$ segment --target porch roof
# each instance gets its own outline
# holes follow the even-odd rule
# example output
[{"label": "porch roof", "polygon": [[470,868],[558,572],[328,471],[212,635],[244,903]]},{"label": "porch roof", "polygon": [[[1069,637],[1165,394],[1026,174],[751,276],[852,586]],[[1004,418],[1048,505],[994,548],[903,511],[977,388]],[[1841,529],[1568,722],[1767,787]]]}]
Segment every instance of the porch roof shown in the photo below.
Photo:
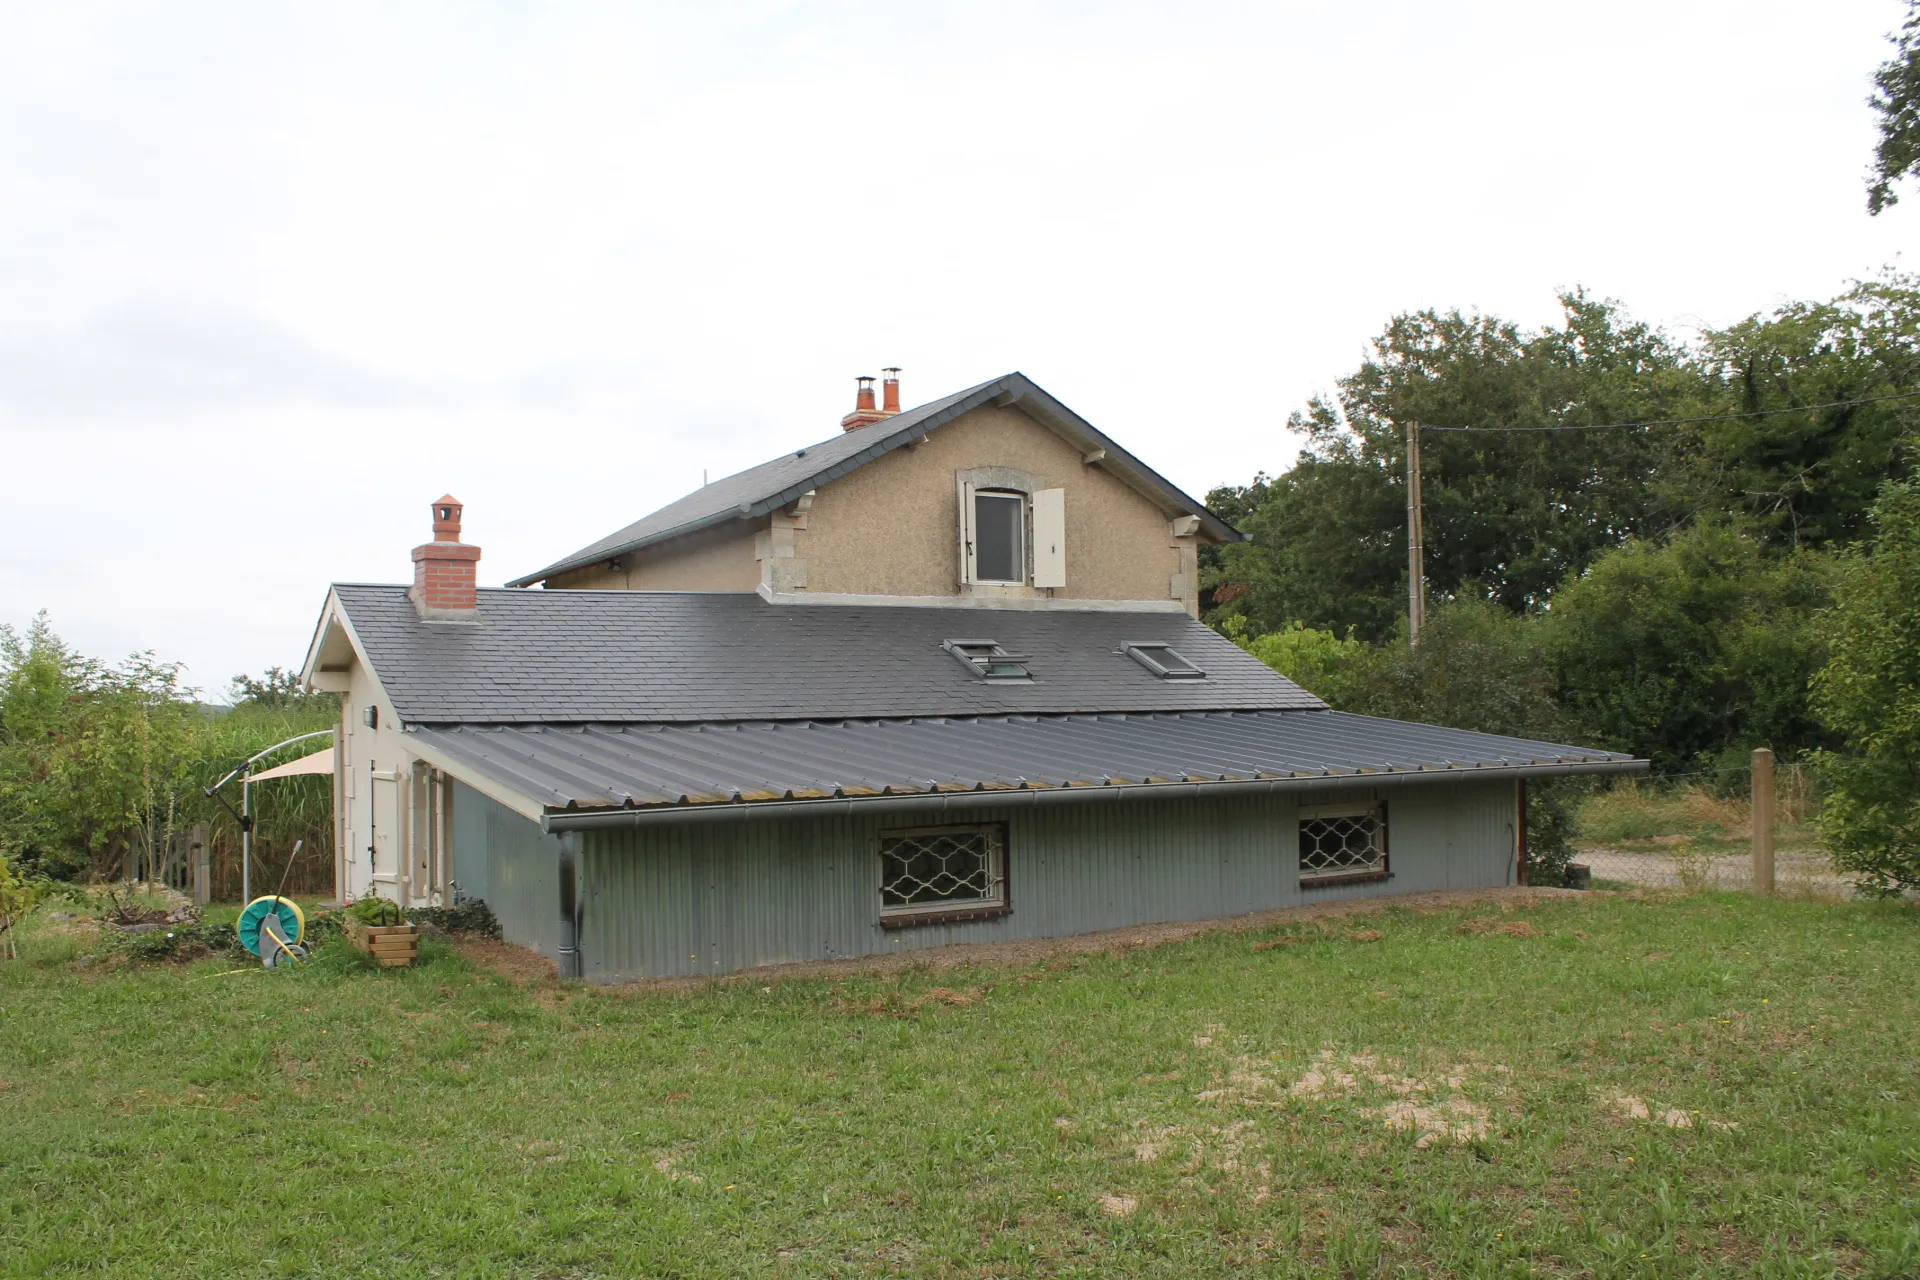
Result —
[{"label": "porch roof", "polygon": [[551,811],[747,806],[787,801],[1289,780],[1304,786],[1418,775],[1453,778],[1644,770],[1647,762],[1619,753],[1320,710],[1152,714],[951,717],[712,724],[447,726],[413,729],[409,735],[457,770],[469,769]]}]

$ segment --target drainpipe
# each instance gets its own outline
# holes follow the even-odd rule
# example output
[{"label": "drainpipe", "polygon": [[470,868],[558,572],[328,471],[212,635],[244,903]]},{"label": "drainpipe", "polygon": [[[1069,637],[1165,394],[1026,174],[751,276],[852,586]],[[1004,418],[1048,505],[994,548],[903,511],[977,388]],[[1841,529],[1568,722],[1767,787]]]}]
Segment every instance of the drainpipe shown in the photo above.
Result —
[{"label": "drainpipe", "polygon": [[561,979],[578,979],[582,976],[582,963],[578,945],[578,929],[580,918],[578,891],[578,864],[582,838],[579,832],[568,831],[560,834],[559,891],[560,932],[559,936],[558,961]]}]

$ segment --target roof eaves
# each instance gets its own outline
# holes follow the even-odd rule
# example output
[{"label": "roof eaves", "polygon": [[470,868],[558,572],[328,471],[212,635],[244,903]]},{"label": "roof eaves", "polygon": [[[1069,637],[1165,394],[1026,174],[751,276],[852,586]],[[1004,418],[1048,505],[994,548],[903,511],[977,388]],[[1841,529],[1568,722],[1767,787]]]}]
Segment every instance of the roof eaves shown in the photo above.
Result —
[{"label": "roof eaves", "polygon": [[1119,470],[1129,472],[1147,487],[1157,490],[1163,499],[1172,499],[1170,505],[1186,508],[1201,519],[1203,528],[1216,540],[1230,542],[1245,541],[1247,537],[1132,454],[1023,374],[1015,372],[1002,381],[1018,381],[1022,394],[1015,398],[1015,404],[1029,396],[1037,400],[1042,410],[1075,433],[1084,436],[1087,442],[1106,452],[1109,464],[1116,464]]}]

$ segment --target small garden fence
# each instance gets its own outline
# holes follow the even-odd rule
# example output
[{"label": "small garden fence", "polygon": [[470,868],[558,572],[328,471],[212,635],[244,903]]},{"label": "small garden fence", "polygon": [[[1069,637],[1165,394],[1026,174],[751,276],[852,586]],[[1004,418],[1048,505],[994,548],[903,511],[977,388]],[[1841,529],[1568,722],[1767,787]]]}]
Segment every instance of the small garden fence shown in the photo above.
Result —
[{"label": "small garden fence", "polygon": [[[1595,884],[1678,889],[1758,890],[1808,896],[1843,897],[1853,893],[1852,881],[1836,869],[1821,845],[1813,823],[1819,807],[1819,780],[1813,768],[1801,763],[1774,765],[1770,753],[1759,764],[1623,781],[1585,796],[1576,804],[1573,862],[1587,866]],[[1760,814],[1762,840],[1755,840],[1755,813]]]}]

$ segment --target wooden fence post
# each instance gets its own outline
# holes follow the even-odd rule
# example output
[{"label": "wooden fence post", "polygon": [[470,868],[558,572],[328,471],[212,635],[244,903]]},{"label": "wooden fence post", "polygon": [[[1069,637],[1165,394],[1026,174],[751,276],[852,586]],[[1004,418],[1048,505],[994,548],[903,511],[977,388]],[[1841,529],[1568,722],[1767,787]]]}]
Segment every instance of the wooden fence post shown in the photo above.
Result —
[{"label": "wooden fence post", "polygon": [[1775,891],[1774,825],[1775,809],[1775,785],[1774,752],[1764,747],[1754,750],[1751,774],[1751,810],[1753,879],[1756,892],[1770,894]]}]

